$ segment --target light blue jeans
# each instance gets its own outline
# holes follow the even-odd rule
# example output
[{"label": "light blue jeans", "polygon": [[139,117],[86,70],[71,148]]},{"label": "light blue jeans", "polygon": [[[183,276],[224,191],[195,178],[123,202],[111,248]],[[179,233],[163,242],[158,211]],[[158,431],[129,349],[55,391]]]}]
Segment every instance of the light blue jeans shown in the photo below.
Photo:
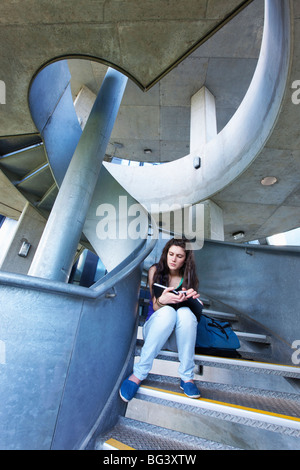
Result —
[{"label": "light blue jeans", "polygon": [[152,367],[153,361],[163,347],[172,351],[178,351],[180,365],[178,371],[180,378],[184,381],[192,380],[194,376],[194,361],[195,347],[197,328],[197,320],[195,316],[188,307],[182,307],[177,310],[169,306],[164,306],[153,313],[143,328],[144,345],[141,352],[140,361],[134,366],[133,373],[138,379],[142,381],[146,378]]}]

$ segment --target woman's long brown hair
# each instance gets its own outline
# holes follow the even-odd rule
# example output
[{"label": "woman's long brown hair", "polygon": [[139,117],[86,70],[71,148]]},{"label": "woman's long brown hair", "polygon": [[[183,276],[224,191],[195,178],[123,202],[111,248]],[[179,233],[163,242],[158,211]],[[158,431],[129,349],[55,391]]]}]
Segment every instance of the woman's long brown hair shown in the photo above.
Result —
[{"label": "woman's long brown hair", "polygon": [[169,269],[167,263],[167,255],[169,250],[171,246],[178,246],[184,249],[186,254],[186,258],[184,263],[180,271],[180,274],[183,278],[183,286],[187,289],[192,288],[197,291],[198,289],[199,282],[196,271],[196,268],[193,251],[186,249],[186,243],[184,239],[175,239],[173,238],[167,242],[162,252],[161,257],[159,261],[156,265],[156,271],[153,278],[153,283],[158,283],[163,285],[168,286],[169,278]]}]

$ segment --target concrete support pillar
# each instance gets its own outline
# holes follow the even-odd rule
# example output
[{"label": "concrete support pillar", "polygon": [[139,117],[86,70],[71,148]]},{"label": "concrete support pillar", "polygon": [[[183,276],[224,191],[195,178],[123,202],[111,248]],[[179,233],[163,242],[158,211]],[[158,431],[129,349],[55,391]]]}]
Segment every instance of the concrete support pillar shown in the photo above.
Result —
[{"label": "concrete support pillar", "polygon": [[80,239],[87,212],[90,204],[106,150],[127,82],[127,77],[110,68],[106,75],[86,125],[65,176],[49,218],[44,232],[28,274],[34,276],[58,281],[67,282],[69,277],[77,247]]},{"label": "concrete support pillar", "polygon": [[217,135],[216,113],[215,98],[212,94],[206,87],[202,87],[199,91],[192,96],[191,101],[191,114],[190,137],[190,152],[200,152],[203,146]]},{"label": "concrete support pillar", "polygon": [[[202,149],[206,143],[213,139],[217,134],[216,107],[215,102],[215,98],[212,94],[206,87],[202,87],[199,91],[192,96],[191,101],[191,118],[190,141],[190,149],[191,153],[196,153],[200,158]],[[222,210],[211,200],[204,201],[204,235],[205,239],[219,240],[224,241],[224,226]]]},{"label": "concrete support pillar", "polygon": [[[46,219],[43,217],[27,202],[20,218],[17,224],[15,232],[10,244],[7,249],[5,256],[2,261],[0,268],[3,271],[11,272],[21,274],[27,274],[34,256],[37,247],[46,224]],[[30,248],[26,256],[20,256],[19,254],[22,244],[24,241],[30,244]]]},{"label": "concrete support pillar", "polygon": [[88,87],[84,86],[80,89],[80,90],[74,102],[74,107],[80,123],[81,129],[85,129],[84,128],[87,122],[89,115],[94,103],[96,98],[96,96]]},{"label": "concrete support pillar", "polygon": [[211,200],[208,200],[203,203],[204,205],[204,238],[209,240],[213,240],[224,241],[224,230],[223,213],[221,208]]}]

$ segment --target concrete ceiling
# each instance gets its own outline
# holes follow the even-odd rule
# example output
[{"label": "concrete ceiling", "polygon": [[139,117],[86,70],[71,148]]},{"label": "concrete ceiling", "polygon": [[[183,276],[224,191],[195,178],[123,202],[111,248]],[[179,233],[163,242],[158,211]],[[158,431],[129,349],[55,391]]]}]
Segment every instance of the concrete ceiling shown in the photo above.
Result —
[{"label": "concrete ceiling", "polygon": [[147,89],[167,72],[187,54],[246,6],[253,0],[169,0],[165,1],[149,0],[133,0],[129,1],[115,0],[55,0],[50,2],[46,0],[7,0],[1,4],[0,33],[0,61],[1,79],[6,85],[6,107],[0,111],[0,123],[1,135],[21,134],[35,132],[27,104],[28,87],[35,73],[48,63],[63,57],[86,57],[112,64],[132,78],[143,89]]},{"label": "concrete ceiling", "polygon": [[[108,64],[113,64],[130,77],[117,121],[107,151],[108,155],[140,161],[165,162],[183,157],[189,152],[190,126],[190,100],[192,95],[204,85],[213,93],[216,99],[218,132],[224,127],[237,109],[247,90],[256,66],[263,31],[264,1],[213,0],[123,1],[118,0],[54,2],[32,0],[27,2],[7,0],[1,8],[0,51],[0,79],[6,83],[6,105],[0,105],[0,137],[37,133],[27,106],[28,87],[35,73],[47,63],[59,57],[68,57],[72,79],[72,91],[75,98],[83,84],[97,94]],[[291,103],[291,92],[287,91],[286,98],[275,129],[265,148],[243,175],[212,198],[223,209],[226,240],[232,241],[232,233],[243,229],[247,240],[261,238],[300,226],[300,187],[299,182],[300,156],[297,107]],[[300,79],[300,52],[298,47],[300,36],[300,5],[294,2],[294,47],[290,81]],[[276,176],[279,182],[271,187],[263,187],[259,181],[266,176]],[[153,150],[151,154],[144,154],[145,148]]]},{"label": "concrete ceiling", "polygon": [[[165,162],[180,158],[189,153],[190,141],[190,114],[191,96],[204,85],[212,92],[216,99],[217,125],[219,131],[226,125],[240,104],[248,88],[256,66],[262,38],[264,14],[264,4],[262,0],[256,0],[228,23],[204,44],[192,53],[145,93],[138,88],[134,82],[129,80],[107,152],[108,155],[136,161]],[[96,94],[100,87],[107,68],[99,63],[75,59],[68,62],[72,77],[71,88],[75,99],[83,84]],[[152,153],[144,154],[144,149],[151,149]],[[234,38],[241,38],[237,42]]]}]

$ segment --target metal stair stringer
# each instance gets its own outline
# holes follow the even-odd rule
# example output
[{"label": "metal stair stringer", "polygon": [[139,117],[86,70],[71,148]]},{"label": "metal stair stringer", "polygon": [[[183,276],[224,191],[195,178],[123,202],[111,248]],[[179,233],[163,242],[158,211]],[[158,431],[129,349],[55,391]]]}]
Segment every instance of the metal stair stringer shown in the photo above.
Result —
[{"label": "metal stair stringer", "polygon": [[58,190],[57,186],[53,177],[47,158],[44,146],[41,141],[40,143],[19,149],[4,155],[0,156],[0,169],[15,187],[30,203],[34,207],[47,219],[55,200]]},{"label": "metal stair stringer", "polygon": [[[113,177],[102,165],[98,180],[84,226],[83,233],[104,264],[107,270],[110,271],[129,255],[138,245],[141,239],[146,239],[148,234],[148,214],[144,209]],[[35,79],[30,90],[30,106],[34,121],[43,138],[51,170],[53,174],[58,187],[60,187],[69,164],[82,133],[74,107],[70,87],[70,73],[68,68],[67,61],[61,61],[50,65],[41,71]],[[107,221],[112,227],[116,224],[115,236],[100,236],[97,228],[101,219],[99,213],[103,216],[106,209],[109,213]],[[129,224],[128,211],[133,208],[141,227],[139,235],[133,237],[129,236]],[[41,87],[51,95],[52,87],[56,90],[53,98],[42,101],[40,95]],[[61,91],[57,92],[57,86]]]}]

